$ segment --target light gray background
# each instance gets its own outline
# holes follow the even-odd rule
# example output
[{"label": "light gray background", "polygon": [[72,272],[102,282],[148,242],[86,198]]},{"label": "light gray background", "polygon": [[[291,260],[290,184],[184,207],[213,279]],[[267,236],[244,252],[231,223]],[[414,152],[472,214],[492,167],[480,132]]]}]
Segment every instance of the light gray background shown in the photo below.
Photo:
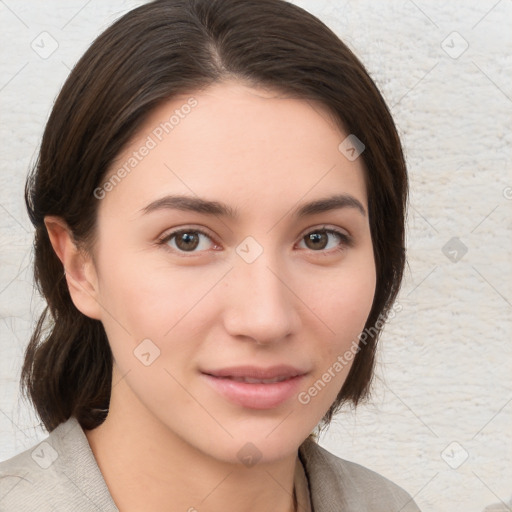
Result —
[{"label": "light gray background", "polygon": [[[512,177],[511,173],[512,57],[512,0],[435,2],[404,0],[383,1],[295,0],[329,25],[365,63],[389,104],[403,139],[411,178],[411,203],[408,228],[409,267],[398,303],[403,309],[388,325],[383,336],[372,404],[339,414],[320,443],[342,457],[370,467],[408,489],[424,512],[481,511],[492,503],[509,502],[512,495],[512,448],[511,241]],[[31,273],[32,229],[23,204],[23,187],[28,167],[34,161],[43,128],[54,99],[71,68],[96,36],[123,13],[143,2],[132,0],[98,0],[34,1],[0,0],[2,62],[0,66],[1,134],[0,249],[0,461],[30,447],[46,436],[30,408],[19,399],[18,384],[23,352],[43,302],[33,288]]]}]

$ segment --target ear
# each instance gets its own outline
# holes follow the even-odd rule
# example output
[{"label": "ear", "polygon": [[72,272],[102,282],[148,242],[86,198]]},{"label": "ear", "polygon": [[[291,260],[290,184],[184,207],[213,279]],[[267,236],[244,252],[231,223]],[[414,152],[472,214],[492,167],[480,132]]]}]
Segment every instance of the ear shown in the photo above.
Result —
[{"label": "ear", "polygon": [[85,315],[91,318],[101,320],[101,313],[102,309],[99,302],[98,291],[98,282],[96,270],[93,262],[90,256],[84,254],[76,245],[71,231],[64,220],[56,216],[45,216],[44,220],[53,249],[63,265],[70,294],[75,307]]}]

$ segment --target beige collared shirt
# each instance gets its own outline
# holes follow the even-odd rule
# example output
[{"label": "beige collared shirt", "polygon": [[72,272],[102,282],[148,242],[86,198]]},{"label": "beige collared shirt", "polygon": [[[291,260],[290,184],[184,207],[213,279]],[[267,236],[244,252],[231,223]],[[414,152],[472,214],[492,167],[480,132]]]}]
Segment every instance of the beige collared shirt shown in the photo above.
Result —
[{"label": "beige collared shirt", "polygon": [[[0,512],[118,512],[84,432],[76,419],[72,417],[51,432],[47,438],[37,445],[0,464]],[[313,439],[307,438],[299,448],[299,458],[294,477],[294,486],[299,512],[420,512],[414,501],[403,489],[382,476],[364,467],[337,457],[320,446]]]},{"label": "beige collared shirt", "polygon": [[298,456],[295,470],[294,483],[294,496],[295,512],[312,512],[308,480],[305,473],[303,465],[299,457]]}]

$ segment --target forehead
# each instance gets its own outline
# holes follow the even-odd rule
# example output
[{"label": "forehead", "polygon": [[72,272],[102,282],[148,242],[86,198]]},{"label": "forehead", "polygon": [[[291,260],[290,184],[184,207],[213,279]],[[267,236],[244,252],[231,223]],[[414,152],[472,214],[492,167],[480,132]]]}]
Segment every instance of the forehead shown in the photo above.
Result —
[{"label": "forehead", "polygon": [[105,179],[121,174],[100,205],[100,209],[131,215],[159,196],[168,193],[179,193],[220,199],[239,208],[264,208],[277,203],[282,205],[337,192],[354,194],[366,207],[366,196],[362,158],[349,161],[339,149],[339,145],[347,136],[335,123],[327,108],[318,102],[287,97],[276,91],[249,87],[233,82],[214,84],[206,90],[177,97],[162,104],[151,113],[130,143],[121,153],[111,167]]}]

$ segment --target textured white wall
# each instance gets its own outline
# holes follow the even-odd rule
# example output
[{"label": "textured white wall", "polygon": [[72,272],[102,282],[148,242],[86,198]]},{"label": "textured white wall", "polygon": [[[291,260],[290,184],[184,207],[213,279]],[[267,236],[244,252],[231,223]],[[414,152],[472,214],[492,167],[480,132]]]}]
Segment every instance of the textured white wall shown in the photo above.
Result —
[{"label": "textured white wall", "polygon": [[[322,18],[363,60],[389,103],[404,142],[412,186],[408,236],[409,268],[398,302],[403,309],[387,326],[381,347],[372,403],[340,414],[320,442],[339,456],[361,463],[387,476],[411,492],[424,512],[481,511],[491,503],[509,502],[512,495],[512,360],[511,331],[512,309],[511,234],[512,182],[511,164],[512,64],[512,0],[434,2],[405,0],[380,1],[300,0],[295,2]],[[30,277],[32,230],[21,198],[28,165],[33,162],[50,107],[70,68],[95,37],[122,13],[142,3],[134,0],[54,0],[45,2],[6,0],[0,2],[2,59],[0,67],[1,132],[0,253],[0,461],[32,446],[47,434],[38,429],[35,414],[19,399],[18,383],[23,351],[41,304]],[[51,55],[52,45],[52,37],[59,45]]]}]

